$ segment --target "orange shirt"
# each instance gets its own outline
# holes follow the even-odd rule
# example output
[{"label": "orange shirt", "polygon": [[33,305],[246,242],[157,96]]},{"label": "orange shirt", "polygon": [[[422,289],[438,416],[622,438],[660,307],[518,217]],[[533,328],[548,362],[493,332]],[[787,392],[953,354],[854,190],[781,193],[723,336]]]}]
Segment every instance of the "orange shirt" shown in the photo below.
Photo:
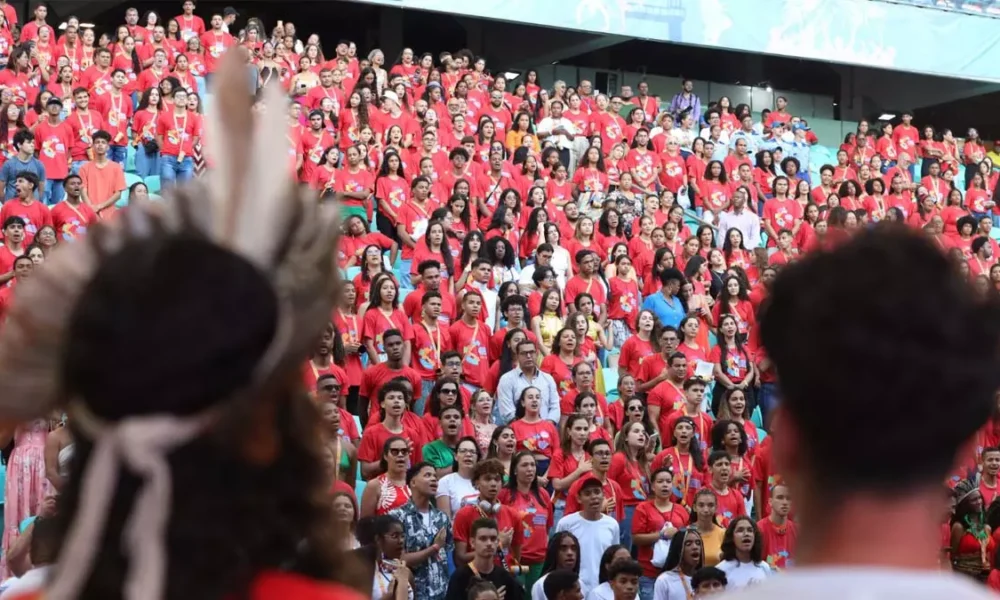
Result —
[{"label": "orange shirt", "polygon": [[[95,162],[86,162],[80,169],[79,174],[82,180],[83,186],[92,207],[96,207],[106,202],[117,192],[124,191],[127,187],[122,166],[109,159],[102,167]],[[102,212],[101,217],[106,218],[116,211],[113,205]]]}]

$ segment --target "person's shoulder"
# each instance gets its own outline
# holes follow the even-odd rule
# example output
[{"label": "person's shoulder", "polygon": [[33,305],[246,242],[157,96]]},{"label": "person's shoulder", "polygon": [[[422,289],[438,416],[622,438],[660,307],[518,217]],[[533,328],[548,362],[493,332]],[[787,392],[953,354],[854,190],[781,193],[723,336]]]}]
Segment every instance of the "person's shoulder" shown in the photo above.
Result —
[{"label": "person's shoulder", "polygon": [[[804,597],[813,600],[833,600],[862,597],[872,600],[894,600],[904,596],[909,600],[937,600],[941,598],[952,600],[987,600],[996,597],[985,588],[959,576],[947,572],[847,567],[826,568],[789,570],[750,589],[723,595],[722,599],[735,598],[746,600],[797,600]],[[725,561],[717,566],[725,572],[725,563],[733,561]]]},{"label": "person's shoulder", "polygon": [[320,581],[291,573],[268,572],[257,577],[252,585],[250,596],[251,600],[264,600],[292,598],[303,600],[362,600],[363,596],[356,591],[339,584]]}]

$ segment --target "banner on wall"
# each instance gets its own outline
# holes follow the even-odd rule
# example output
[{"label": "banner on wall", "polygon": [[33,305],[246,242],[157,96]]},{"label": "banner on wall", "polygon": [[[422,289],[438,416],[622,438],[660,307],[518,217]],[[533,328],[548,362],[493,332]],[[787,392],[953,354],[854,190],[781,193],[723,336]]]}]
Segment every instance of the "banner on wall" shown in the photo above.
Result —
[{"label": "banner on wall", "polygon": [[858,0],[475,0],[354,0],[409,9],[444,12],[484,18],[693,45],[935,75],[1000,83],[1000,64],[994,51],[1000,48],[1000,28],[993,18],[903,4]]}]

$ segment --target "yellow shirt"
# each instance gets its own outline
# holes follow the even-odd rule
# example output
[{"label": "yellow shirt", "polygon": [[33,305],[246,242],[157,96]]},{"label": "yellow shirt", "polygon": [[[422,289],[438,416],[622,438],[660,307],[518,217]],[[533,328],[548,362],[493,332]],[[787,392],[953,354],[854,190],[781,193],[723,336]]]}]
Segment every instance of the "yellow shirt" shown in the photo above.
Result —
[{"label": "yellow shirt", "polygon": [[715,526],[711,533],[699,532],[701,534],[704,546],[704,567],[715,567],[721,560],[721,547],[725,531],[723,527]]},{"label": "yellow shirt", "polygon": [[536,153],[540,152],[540,145],[538,139],[530,132],[520,132],[511,130],[513,131],[508,131],[506,138],[506,148],[512,153],[522,146],[522,141],[525,135],[533,135],[533,140],[531,148]]}]

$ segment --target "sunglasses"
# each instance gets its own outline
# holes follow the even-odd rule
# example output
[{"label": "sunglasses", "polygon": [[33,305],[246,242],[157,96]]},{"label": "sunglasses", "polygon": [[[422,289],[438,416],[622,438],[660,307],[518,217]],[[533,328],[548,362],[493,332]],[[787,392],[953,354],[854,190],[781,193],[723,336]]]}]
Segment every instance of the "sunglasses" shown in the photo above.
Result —
[{"label": "sunglasses", "polygon": [[388,452],[391,456],[398,457],[408,456],[410,453],[410,448],[389,448]]},{"label": "sunglasses", "polygon": [[458,390],[455,388],[442,388],[440,391],[441,394],[448,394],[453,395],[458,393]]}]

